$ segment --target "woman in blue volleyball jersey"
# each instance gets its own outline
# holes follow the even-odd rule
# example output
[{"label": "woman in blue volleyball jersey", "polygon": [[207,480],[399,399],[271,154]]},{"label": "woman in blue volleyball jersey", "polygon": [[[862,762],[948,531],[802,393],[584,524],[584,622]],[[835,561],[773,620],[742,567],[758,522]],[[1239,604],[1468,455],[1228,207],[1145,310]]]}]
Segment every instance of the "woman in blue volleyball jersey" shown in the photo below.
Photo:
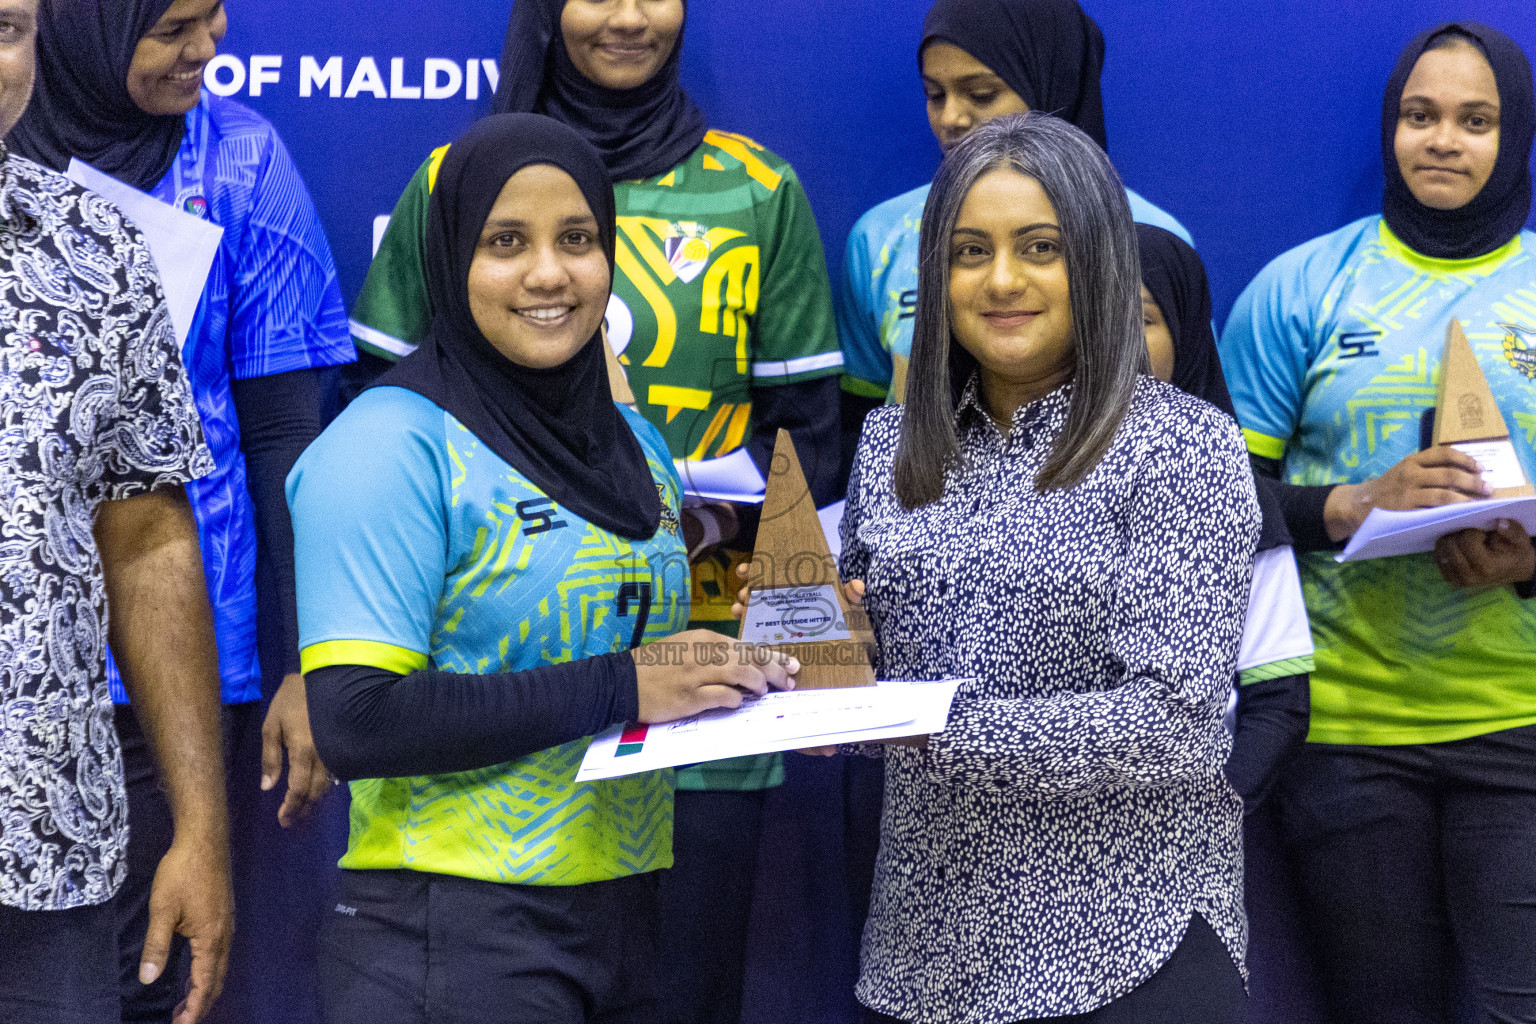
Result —
[{"label": "woman in blue volleyball jersey", "polygon": [[1536,477],[1531,425],[1536,423],[1536,317],[1524,297],[1536,289],[1535,234],[1523,229],[1531,203],[1529,160],[1536,119],[1530,63],[1513,40],[1486,25],[1446,24],[1419,35],[1404,51],[1385,90],[1381,127],[1386,184],[1383,211],[1306,243],[1271,262],[1239,297],[1222,338],[1221,353],[1239,418],[1254,460],[1286,482],[1287,524],[1297,544],[1316,648],[1309,738],[1275,787],[1279,814],[1332,1013],[1342,1023],[1454,1020],[1459,978],[1467,981],[1483,1020],[1536,1021],[1536,695],[1536,606],[1531,600],[1536,551],[1518,523],[1448,535],[1432,553],[1339,564],[1332,549],[1349,539],[1372,509],[1414,509],[1485,497],[1490,489],[1476,460],[1451,448],[1424,444],[1448,323],[1459,319],[1507,423],[1525,477]]},{"label": "woman in blue volleyball jersey", "polygon": [[[299,819],[331,783],[311,744],[298,657],[294,604],[291,529],[282,493],[283,479],[304,446],[319,433],[326,369],[354,359],[330,247],[303,181],[271,123],[236,101],[212,96],[201,88],[203,72],[228,27],[222,0],[138,0],[110,5],[81,0],[51,0],[39,7],[37,73],[32,103],[6,140],[13,151],[58,170],[75,158],[222,228],[224,233],[182,354],[216,469],[211,475],[186,485],[197,519],[219,652],[227,747],[258,724],[264,687],[257,656],[257,538],[273,571],[270,606],[279,611],[282,672],[264,727],[263,789],[280,779],[285,746],[289,761],[288,789],[279,816],[285,826]],[[125,1019],[168,1020],[177,999],[182,944],[158,982],[141,987],[137,968],[154,868],[173,840],[171,815],[122,684],[111,669],[130,797],[129,877],[119,902]]]}]

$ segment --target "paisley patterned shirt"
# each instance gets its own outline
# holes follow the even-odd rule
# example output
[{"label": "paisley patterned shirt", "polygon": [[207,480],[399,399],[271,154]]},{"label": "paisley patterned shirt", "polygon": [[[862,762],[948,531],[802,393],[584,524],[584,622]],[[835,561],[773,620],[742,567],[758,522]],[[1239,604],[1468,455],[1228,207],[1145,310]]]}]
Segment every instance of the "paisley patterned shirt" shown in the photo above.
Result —
[{"label": "paisley patterned shirt", "polygon": [[948,727],[924,749],[889,747],[881,843],[857,993],[864,1005],[921,1024],[992,1024],[1091,1011],[1127,993],[1167,961],[1195,912],[1210,922],[1241,969],[1246,945],[1241,850],[1242,802],[1222,777],[1230,742],[1220,719],[1232,685],[1260,519],[1242,439],[1233,420],[1203,402],[1143,375],[1126,418],[1098,467],[1073,489],[1036,493],[1032,485],[1066,419],[1072,384],[1018,410],[1006,438],[979,407],[973,378],[956,417],[966,468],[951,473],[940,501],[904,512],[891,484],[902,408],[878,409],[865,423],[842,526],[842,575],[865,580],[883,679],[973,678],[956,699]]},{"label": "paisley patterned shirt", "polygon": [[200,477],[212,469],[154,264],[140,234],[110,203],[63,177],[0,148],[0,904],[26,910],[66,909],[109,900],[126,873],[127,804],[105,668],[107,597],[92,529],[99,504]]}]

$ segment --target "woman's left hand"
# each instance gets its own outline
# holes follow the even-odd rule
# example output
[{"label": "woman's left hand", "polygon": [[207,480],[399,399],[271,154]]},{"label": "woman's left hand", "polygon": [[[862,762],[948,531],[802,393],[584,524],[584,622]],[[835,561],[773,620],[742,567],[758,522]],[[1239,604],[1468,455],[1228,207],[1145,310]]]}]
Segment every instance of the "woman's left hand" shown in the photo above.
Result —
[{"label": "woman's left hand", "polygon": [[1435,547],[1435,561],[1445,581],[1452,586],[1465,588],[1522,583],[1536,577],[1536,548],[1522,525],[1512,520],[1501,520],[1493,531],[1467,529],[1440,538]]}]

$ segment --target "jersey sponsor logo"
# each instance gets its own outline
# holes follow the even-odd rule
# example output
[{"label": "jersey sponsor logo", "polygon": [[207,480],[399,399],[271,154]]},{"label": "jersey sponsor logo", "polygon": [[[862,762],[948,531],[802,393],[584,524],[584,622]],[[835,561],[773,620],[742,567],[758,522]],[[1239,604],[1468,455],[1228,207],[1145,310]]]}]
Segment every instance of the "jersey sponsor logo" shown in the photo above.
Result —
[{"label": "jersey sponsor logo", "polygon": [[[523,530],[524,536],[531,536],[569,526],[565,520],[557,518],[555,514],[555,504],[552,499],[541,498],[522,501],[516,505],[516,513],[526,524]],[[544,509],[539,506],[549,506]]]},{"label": "jersey sponsor logo", "polygon": [[1536,347],[1532,347],[1536,339],[1536,330],[1511,324],[1501,324],[1498,326],[1506,332],[1503,344],[1503,352],[1506,360],[1513,369],[1530,379],[1536,380]]},{"label": "jersey sponsor logo", "polygon": [[1381,331],[1370,330],[1366,331],[1353,331],[1340,334],[1337,342],[1340,352],[1339,359],[1350,359],[1377,356],[1380,354],[1377,344],[1382,335]]},{"label": "jersey sponsor logo", "polygon": [[668,496],[666,487],[658,481],[655,485],[661,502],[661,509],[660,528],[673,536],[681,536],[679,517],[668,503]]}]

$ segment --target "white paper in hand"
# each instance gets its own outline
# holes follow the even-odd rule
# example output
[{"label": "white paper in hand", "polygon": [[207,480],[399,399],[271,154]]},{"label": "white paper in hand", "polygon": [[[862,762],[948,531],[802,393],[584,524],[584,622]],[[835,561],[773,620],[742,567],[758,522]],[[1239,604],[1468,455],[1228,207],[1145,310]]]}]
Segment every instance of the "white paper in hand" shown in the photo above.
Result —
[{"label": "white paper in hand", "polygon": [[184,346],[191,329],[201,296],[222,238],[224,228],[178,209],[73,158],[65,174],[73,181],[111,201],[143,234],[159,274],[179,346]]},{"label": "white paper in hand", "polygon": [[616,726],[592,739],[576,777],[580,783],[705,761],[808,747],[933,734],[944,729],[960,679],[924,683],[882,683],[876,686],[771,693],[733,710],[716,710],[668,724]]},{"label": "white paper in hand", "polygon": [[1340,563],[1432,551],[1440,537],[1465,529],[1492,530],[1500,518],[1520,522],[1528,532],[1536,534],[1536,497],[1519,497],[1466,502],[1413,511],[1391,511],[1373,509],[1341,554],[1335,556]]},{"label": "white paper in hand", "polygon": [[744,446],[726,456],[704,460],[676,460],[675,465],[683,484],[685,494],[697,498],[746,504],[762,504],[766,488],[766,482]]}]

